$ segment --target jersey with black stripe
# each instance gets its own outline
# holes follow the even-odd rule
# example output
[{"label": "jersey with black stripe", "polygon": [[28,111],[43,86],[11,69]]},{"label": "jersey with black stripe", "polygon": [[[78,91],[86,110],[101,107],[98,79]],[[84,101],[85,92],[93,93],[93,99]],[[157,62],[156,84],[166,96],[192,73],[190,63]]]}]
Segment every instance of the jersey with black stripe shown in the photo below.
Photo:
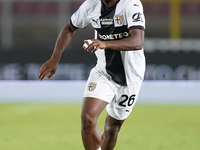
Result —
[{"label": "jersey with black stripe", "polygon": [[[110,7],[106,7],[102,1],[98,0],[86,0],[79,8],[71,17],[71,23],[74,27],[79,28],[85,28],[90,23],[95,30],[95,38],[103,41],[120,40],[125,38],[130,37],[129,30],[134,29],[138,29],[145,30],[145,18],[143,12],[143,8],[142,3],[138,0],[118,0],[114,5]],[[97,59],[96,69],[100,72],[106,75],[112,79],[112,80],[121,85],[133,84],[139,80],[144,77],[145,67],[145,58],[143,49],[134,51],[124,51],[108,49],[103,49],[105,50],[100,49],[95,52]]]}]

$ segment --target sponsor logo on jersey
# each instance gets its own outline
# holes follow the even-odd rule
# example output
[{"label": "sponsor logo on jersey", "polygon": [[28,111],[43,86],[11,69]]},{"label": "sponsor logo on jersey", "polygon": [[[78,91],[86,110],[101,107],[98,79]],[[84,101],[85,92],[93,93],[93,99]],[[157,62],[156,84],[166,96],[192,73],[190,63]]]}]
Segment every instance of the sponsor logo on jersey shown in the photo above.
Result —
[{"label": "sponsor logo on jersey", "polygon": [[135,4],[133,5],[139,7],[139,4]]},{"label": "sponsor logo on jersey", "polygon": [[113,25],[113,19],[109,18],[101,18],[100,22],[102,26],[106,26]]},{"label": "sponsor logo on jersey", "polygon": [[133,20],[133,22],[143,22],[142,17],[142,13],[138,12],[138,13],[133,14],[132,18]]},{"label": "sponsor logo on jersey", "polygon": [[123,23],[123,16],[121,15],[115,15],[115,22],[120,25]]},{"label": "sponsor logo on jersey", "polygon": [[113,40],[122,39],[130,36],[128,32],[124,32],[122,33],[114,34],[104,35],[100,35],[99,33],[99,38],[103,40]]},{"label": "sponsor logo on jersey", "polygon": [[96,19],[92,19],[92,21],[96,23],[98,26],[98,19],[94,20]]},{"label": "sponsor logo on jersey", "polygon": [[89,91],[93,91],[96,87],[97,83],[90,82],[88,85],[88,89]]}]

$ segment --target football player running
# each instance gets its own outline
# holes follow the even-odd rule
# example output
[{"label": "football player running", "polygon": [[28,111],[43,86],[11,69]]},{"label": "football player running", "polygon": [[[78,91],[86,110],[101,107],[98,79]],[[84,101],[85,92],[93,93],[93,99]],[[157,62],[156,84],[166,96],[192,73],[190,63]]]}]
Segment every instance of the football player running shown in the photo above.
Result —
[{"label": "football player running", "polygon": [[[113,150],[116,144],[119,131],[123,123],[130,113],[138,98],[138,96],[143,79],[145,70],[145,58],[143,48],[145,24],[145,18],[143,12],[143,6],[139,0],[86,0],[75,13],[71,16],[70,23],[67,24],[60,33],[57,39],[53,53],[49,60],[42,64],[39,75],[39,79],[42,80],[46,77],[47,80],[55,73],[61,56],[64,50],[70,41],[74,34],[76,29],[84,28],[90,23],[95,30],[95,39],[88,39],[84,40],[83,48],[88,52],[96,53],[97,59],[97,64],[91,71],[84,91],[81,118],[81,132],[83,144],[86,150]],[[97,123],[97,119],[105,107],[107,112],[107,114],[103,133],[101,135]]]}]

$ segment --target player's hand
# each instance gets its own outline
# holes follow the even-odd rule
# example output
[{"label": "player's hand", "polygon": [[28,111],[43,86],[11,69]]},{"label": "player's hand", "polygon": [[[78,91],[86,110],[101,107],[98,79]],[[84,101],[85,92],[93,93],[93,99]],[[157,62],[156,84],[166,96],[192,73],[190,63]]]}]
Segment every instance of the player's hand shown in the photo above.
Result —
[{"label": "player's hand", "polygon": [[56,72],[58,64],[58,62],[52,59],[49,60],[42,64],[41,69],[40,67],[40,72],[38,78],[39,80],[43,80],[45,76],[47,76],[46,79],[48,79]]},{"label": "player's hand", "polygon": [[96,50],[101,49],[105,49],[106,47],[106,42],[95,39],[91,39],[87,40],[84,40],[84,42],[83,46],[84,50],[86,50],[88,52],[94,53]]}]

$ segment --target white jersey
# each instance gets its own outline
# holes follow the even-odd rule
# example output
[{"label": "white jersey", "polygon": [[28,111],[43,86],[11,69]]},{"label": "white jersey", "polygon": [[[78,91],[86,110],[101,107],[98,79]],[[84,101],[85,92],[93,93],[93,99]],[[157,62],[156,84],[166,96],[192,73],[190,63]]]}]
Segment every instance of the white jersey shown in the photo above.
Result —
[{"label": "white jersey", "polygon": [[[143,7],[140,0],[119,0],[111,7],[107,7],[99,0],[86,0],[80,7],[71,17],[71,23],[74,27],[79,28],[85,28],[89,24],[91,24],[95,30],[95,38],[103,41],[118,40],[126,38],[130,36],[129,30],[134,29],[138,29],[145,30],[145,20],[143,12]],[[134,51],[124,51],[108,49],[102,50],[99,49],[95,52],[97,59],[96,69],[100,72],[111,78],[112,80],[121,85],[129,85],[139,81],[139,80],[143,79],[145,70],[145,58],[143,49]]]}]

